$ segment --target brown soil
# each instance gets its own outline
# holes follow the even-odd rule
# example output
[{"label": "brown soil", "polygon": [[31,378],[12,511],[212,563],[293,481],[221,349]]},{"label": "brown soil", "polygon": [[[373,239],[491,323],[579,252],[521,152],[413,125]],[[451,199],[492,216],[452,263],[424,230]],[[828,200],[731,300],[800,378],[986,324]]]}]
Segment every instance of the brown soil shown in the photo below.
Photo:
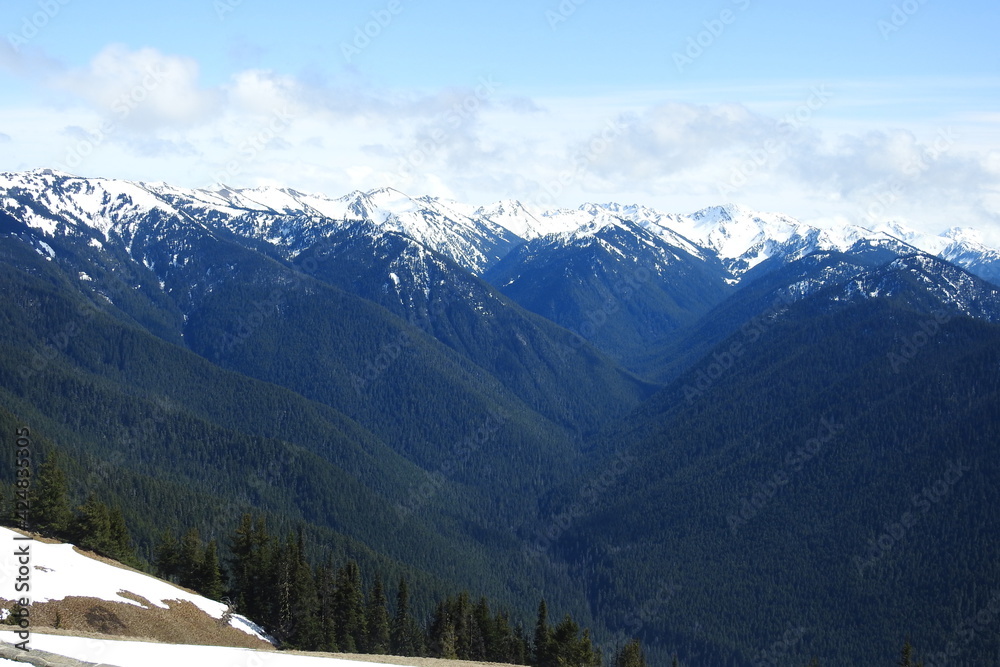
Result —
[{"label": "brown soil", "polygon": [[[229,625],[224,625],[187,601],[169,600],[164,603],[170,608],[164,609],[135,594],[124,592],[122,596],[140,603],[144,608],[122,602],[112,602],[94,598],[70,597],[63,600],[32,604],[30,608],[31,630],[79,636],[95,633],[99,636],[171,643],[227,646],[273,650],[270,644]],[[77,553],[115,567],[136,572],[142,572],[118,562],[75,547]],[[56,544],[61,542],[21,531],[16,531],[43,543]],[[8,609],[13,608],[13,601],[0,598],[0,607]],[[182,591],[195,592],[179,587]]]},{"label": "brown soil", "polygon": [[326,657],[373,663],[419,667],[516,667],[500,663],[495,663],[441,659],[436,658],[392,656],[361,654],[331,653],[290,651],[282,651],[291,655],[305,655],[317,657]]},{"label": "brown soil", "polygon": [[[30,608],[31,630],[83,636],[87,633],[96,633],[100,636],[182,644],[229,646],[246,648],[271,649],[270,644],[213,618],[187,601],[165,601],[169,608],[161,608],[138,596],[125,594],[148,608],[144,608],[122,602],[112,602],[93,598],[69,597],[63,600],[32,604]],[[0,606],[10,609],[14,603],[0,599]]]}]

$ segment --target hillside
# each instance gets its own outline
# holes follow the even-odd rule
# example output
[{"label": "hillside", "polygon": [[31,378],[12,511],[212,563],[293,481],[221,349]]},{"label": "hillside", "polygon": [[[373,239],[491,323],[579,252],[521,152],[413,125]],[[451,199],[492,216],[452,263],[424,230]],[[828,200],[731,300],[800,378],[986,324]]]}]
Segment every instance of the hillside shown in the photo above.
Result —
[{"label": "hillside", "polygon": [[[1000,328],[943,310],[920,311],[899,300],[868,299],[849,304],[814,297],[789,307],[752,340],[738,329],[641,409],[594,444],[594,467],[552,495],[541,512],[542,522],[525,534],[535,558],[554,568],[568,568],[583,580],[597,582],[591,602],[620,631],[639,635],[662,663],[675,651],[687,665],[753,664],[791,628],[799,632],[780,664],[806,664],[813,654],[824,664],[888,664],[906,636],[911,636],[917,656],[929,656],[954,640],[965,619],[990,606],[997,575],[997,455],[1000,432]],[[969,664],[983,664],[996,650],[996,628],[986,630],[961,646]],[[566,528],[548,540],[542,532],[583,498],[587,501]]]},{"label": "hillside", "polygon": [[[15,537],[25,533],[0,527],[0,539],[5,545],[28,546],[32,571],[30,575],[30,626],[32,630],[49,628],[69,632],[90,633],[167,642],[228,646],[259,649],[272,647],[257,626],[238,614],[226,614],[227,606],[113,561],[53,540],[35,539],[29,542],[15,541]],[[0,568],[9,582],[19,568],[13,548],[5,548]],[[3,621],[9,617],[16,600],[10,600],[12,591],[0,593]]]}]

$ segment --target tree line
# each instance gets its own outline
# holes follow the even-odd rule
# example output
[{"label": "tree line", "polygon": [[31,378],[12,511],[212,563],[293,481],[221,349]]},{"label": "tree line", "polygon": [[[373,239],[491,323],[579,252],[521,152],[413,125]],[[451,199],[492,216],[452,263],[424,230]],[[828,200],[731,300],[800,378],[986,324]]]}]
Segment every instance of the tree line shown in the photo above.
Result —
[{"label": "tree line", "polygon": [[420,656],[552,667],[601,667],[601,656],[586,630],[582,631],[569,615],[554,627],[549,626],[546,603],[542,600],[533,639],[507,611],[495,611],[485,596],[474,601],[467,591],[441,598],[427,623],[421,623],[411,611],[408,579],[401,576],[391,611],[383,577],[376,572],[373,585],[366,591],[360,566],[352,559],[336,567],[330,560],[315,566],[307,561],[302,532],[290,532],[283,540],[269,533],[265,518],[244,514],[226,543],[230,555],[223,563],[218,540],[203,541],[197,529],[188,529],[180,538],[168,529],[161,534],[151,566],[139,559],[120,507],[107,505],[92,493],[82,505],[72,508],[67,477],[54,452],[39,466],[30,497],[32,530],[142,569],[215,600],[227,601],[233,610],[256,622],[285,648],[316,651]]},{"label": "tree line", "polygon": [[[291,532],[283,539],[269,534],[265,518],[244,514],[229,539],[228,598],[233,608],[265,628],[283,647],[315,651],[419,656],[553,667],[601,667],[601,653],[593,646],[588,629],[582,631],[568,614],[555,628],[549,625],[546,603],[541,601],[533,638],[507,611],[495,610],[485,596],[476,600],[466,591],[441,598],[426,623],[421,623],[411,611],[408,579],[401,577],[395,592],[395,604],[390,607],[383,576],[376,572],[366,591],[360,566],[353,559],[336,566],[330,560],[315,566],[307,561],[302,531]],[[157,548],[156,573],[205,593],[198,584],[216,586],[215,544],[200,545],[196,531],[189,531],[181,540],[166,532]]]},{"label": "tree line", "polygon": [[50,454],[40,466],[29,495],[29,527],[40,534],[72,543],[82,549],[88,550],[140,569],[143,564],[136,553],[130,533],[120,506],[110,506],[91,493],[83,504],[74,508],[69,498],[67,478],[56,454]]},{"label": "tree line", "polygon": [[[547,667],[602,667],[602,653],[593,643],[588,629],[582,630],[569,614],[553,627],[544,598],[540,601],[532,637],[505,611],[494,611],[485,596],[474,602],[467,591],[441,598],[428,622],[421,624],[411,611],[408,579],[401,576],[391,611],[383,578],[376,572],[371,588],[365,590],[361,568],[353,559],[336,568],[329,560],[316,567],[307,562],[301,529],[281,539],[269,534],[265,518],[244,514],[227,542],[231,555],[223,566],[217,540],[202,541],[197,529],[188,529],[180,539],[170,529],[162,533],[151,568],[138,557],[120,507],[107,505],[93,494],[75,509],[69,499],[67,479],[54,453],[40,465],[31,494],[31,529],[45,536],[57,538],[144,570],[215,600],[228,602],[231,608],[261,626],[284,648],[314,651],[429,657]],[[634,638],[613,654],[610,667],[646,667],[646,659],[640,641]],[[901,667],[919,667],[908,639],[897,663]],[[814,657],[808,667],[819,667],[820,661]],[[675,656],[672,665],[681,665]]]}]

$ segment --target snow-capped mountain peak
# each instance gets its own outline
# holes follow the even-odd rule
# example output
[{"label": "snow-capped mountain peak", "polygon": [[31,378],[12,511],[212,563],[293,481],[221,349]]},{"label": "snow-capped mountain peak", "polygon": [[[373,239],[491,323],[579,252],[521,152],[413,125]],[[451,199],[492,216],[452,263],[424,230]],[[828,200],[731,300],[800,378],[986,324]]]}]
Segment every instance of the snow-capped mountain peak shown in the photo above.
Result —
[{"label": "snow-capped mountain peak", "polygon": [[[551,236],[553,242],[574,243],[632,224],[667,243],[705,261],[721,261],[729,273],[729,283],[738,283],[746,272],[771,259],[787,263],[819,250],[847,252],[859,244],[900,253],[923,251],[959,265],[990,281],[1000,282],[1000,251],[986,246],[977,230],[955,227],[936,235],[915,231],[896,221],[869,228],[844,222],[817,227],[779,213],[761,213],[737,204],[716,205],[688,214],[665,213],[639,204],[583,204],[578,209],[533,210],[513,198],[478,207],[428,196],[416,198],[390,187],[353,192],[337,198],[274,186],[240,189],[223,186],[213,190],[179,188],[163,183],[143,183],[97,178],[82,178],[44,168],[26,172],[0,174],[0,209],[48,237],[64,231],[107,238],[112,233],[126,241],[129,251],[139,223],[196,225],[209,234],[214,228],[269,242],[290,259],[330,235],[352,227],[366,234],[401,233],[431,251],[442,254],[480,276],[520,243]],[[625,244],[630,232],[617,237]]]}]

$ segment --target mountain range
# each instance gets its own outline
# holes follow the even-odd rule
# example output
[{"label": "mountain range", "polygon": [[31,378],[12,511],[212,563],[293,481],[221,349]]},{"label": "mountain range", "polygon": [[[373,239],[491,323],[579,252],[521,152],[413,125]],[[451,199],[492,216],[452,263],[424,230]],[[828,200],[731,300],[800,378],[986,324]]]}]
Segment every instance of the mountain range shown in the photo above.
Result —
[{"label": "mountain range", "polygon": [[[164,523],[222,537],[238,511],[259,510],[284,527],[304,526],[313,557],[348,554],[375,570],[413,577],[416,607],[427,610],[436,596],[464,586],[506,603],[527,625],[538,597],[589,626],[609,652],[627,636],[640,637],[653,664],[728,665],[887,661],[908,635],[928,659],[956,640],[962,621],[988,604],[996,578],[997,435],[1000,427],[1000,254],[971,229],[954,228],[935,236],[892,225],[822,228],[729,204],[683,215],[615,203],[540,212],[513,200],[481,207],[383,189],[332,198],[279,188],[197,190],[39,171],[0,174],[0,350],[0,422],[6,428],[30,422],[48,449],[66,455],[78,496],[95,490],[120,502],[146,557]],[[990,626],[959,648],[973,662],[1000,650],[998,628]],[[951,471],[963,474],[925,505],[909,502]],[[907,510],[920,512],[901,535],[895,527]]]}]

